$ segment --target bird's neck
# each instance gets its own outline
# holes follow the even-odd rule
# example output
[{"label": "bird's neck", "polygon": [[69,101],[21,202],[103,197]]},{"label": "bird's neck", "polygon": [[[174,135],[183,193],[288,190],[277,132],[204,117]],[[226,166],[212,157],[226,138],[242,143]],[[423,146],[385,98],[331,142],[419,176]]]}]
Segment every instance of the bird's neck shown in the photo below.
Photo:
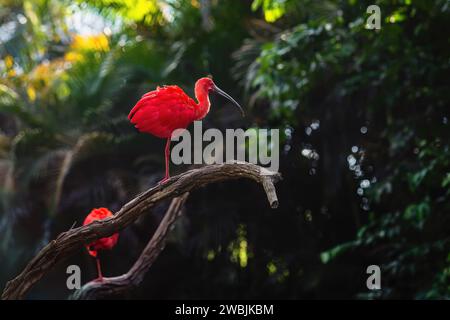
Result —
[{"label": "bird's neck", "polygon": [[196,110],[196,116],[195,120],[200,120],[204,118],[207,114],[209,112],[210,106],[210,102],[208,92],[208,90],[204,88],[204,87],[197,84],[196,83],[195,90],[195,94],[196,98],[198,101],[198,106]]}]

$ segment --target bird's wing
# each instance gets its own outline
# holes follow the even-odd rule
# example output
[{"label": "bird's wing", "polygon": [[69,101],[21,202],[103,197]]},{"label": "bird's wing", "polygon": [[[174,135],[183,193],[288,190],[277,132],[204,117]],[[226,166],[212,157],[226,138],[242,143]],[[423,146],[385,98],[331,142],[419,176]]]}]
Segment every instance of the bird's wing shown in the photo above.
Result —
[{"label": "bird's wing", "polygon": [[131,111],[128,117],[130,120],[140,131],[152,134],[162,138],[166,138],[170,136],[175,129],[181,128],[185,128],[194,120],[196,103],[180,88],[176,86],[159,87],[155,90],[147,93],[138,101]]}]

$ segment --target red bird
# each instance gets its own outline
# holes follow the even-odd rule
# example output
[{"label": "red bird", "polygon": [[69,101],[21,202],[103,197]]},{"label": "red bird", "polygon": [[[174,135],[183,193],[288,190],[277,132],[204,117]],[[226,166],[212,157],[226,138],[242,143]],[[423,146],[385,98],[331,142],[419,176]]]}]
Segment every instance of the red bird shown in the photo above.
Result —
[{"label": "red bird", "polygon": [[[98,255],[98,250],[111,250],[116,244],[118,240],[119,234],[115,233],[109,237],[102,238],[95,241],[91,243],[86,246],[88,252],[92,257],[96,258],[98,275],[98,279],[102,280],[103,278],[101,270],[100,261]],[[89,224],[96,220],[102,220],[109,217],[112,217],[113,215],[109,209],[105,208],[97,208],[99,209],[94,209],[88,214],[83,223],[83,225]]]},{"label": "red bird", "polygon": [[172,133],[177,129],[184,129],[193,121],[203,119],[208,113],[210,108],[209,93],[211,91],[215,92],[227,98],[235,105],[239,108],[244,117],[244,113],[240,105],[230,96],[215,85],[212,79],[206,77],[198,80],[195,85],[195,96],[198,102],[196,102],[185,93],[182,89],[177,86],[166,86],[160,87],[143,95],[129,113],[128,118],[140,132],[148,133],[158,137],[167,139],[165,150],[165,165],[166,169],[165,176],[161,183],[169,178],[169,160],[170,144]]}]

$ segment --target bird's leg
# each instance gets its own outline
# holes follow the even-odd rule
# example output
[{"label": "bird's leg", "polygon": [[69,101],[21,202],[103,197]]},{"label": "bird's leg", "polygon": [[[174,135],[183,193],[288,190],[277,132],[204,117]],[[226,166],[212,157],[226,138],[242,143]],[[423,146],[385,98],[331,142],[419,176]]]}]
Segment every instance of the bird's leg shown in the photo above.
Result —
[{"label": "bird's leg", "polygon": [[170,148],[170,144],[171,140],[170,136],[167,140],[165,148],[165,176],[164,178],[160,183],[164,182],[169,179],[169,166]]},{"label": "bird's leg", "polygon": [[103,277],[101,269],[100,261],[99,257],[96,257],[96,261],[98,276],[97,280],[102,281],[103,279]]}]

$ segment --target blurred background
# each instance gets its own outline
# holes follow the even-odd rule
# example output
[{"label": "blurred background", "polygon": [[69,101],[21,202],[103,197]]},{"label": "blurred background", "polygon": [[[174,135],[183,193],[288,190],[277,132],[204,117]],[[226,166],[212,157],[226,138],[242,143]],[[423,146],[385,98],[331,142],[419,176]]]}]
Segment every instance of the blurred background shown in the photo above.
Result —
[{"label": "blurred background", "polygon": [[[203,128],[280,128],[280,171],[285,179],[277,184],[280,206],[275,210],[270,209],[260,186],[250,181],[223,182],[193,192],[187,203],[185,215],[178,221],[162,254],[147,274],[143,286],[123,298],[150,299],[184,298],[363,299],[450,299],[450,169],[449,128],[450,2],[445,0],[329,0],[251,0],[235,1],[213,0],[0,0],[0,288],[18,273],[46,243],[75,224],[79,226],[91,209],[103,206],[113,211],[161,179],[164,173],[164,140],[136,132],[125,117],[142,94],[164,84],[178,84],[192,96],[195,80],[211,73],[216,83],[244,106],[248,117],[244,119],[221,98],[213,98],[211,111],[203,123]],[[105,276],[119,275],[129,269],[153,233],[168,204],[163,204],[121,232],[118,245],[113,251],[101,254]],[[33,299],[64,299],[71,293],[66,287],[66,267],[71,263],[81,266],[83,283],[96,278],[95,261],[83,249],[41,280],[27,297]],[[382,267],[381,290],[368,291],[366,268],[373,263]],[[367,7],[373,3],[381,7],[381,30],[366,30]],[[172,166],[172,175],[190,169],[185,166]]]}]

